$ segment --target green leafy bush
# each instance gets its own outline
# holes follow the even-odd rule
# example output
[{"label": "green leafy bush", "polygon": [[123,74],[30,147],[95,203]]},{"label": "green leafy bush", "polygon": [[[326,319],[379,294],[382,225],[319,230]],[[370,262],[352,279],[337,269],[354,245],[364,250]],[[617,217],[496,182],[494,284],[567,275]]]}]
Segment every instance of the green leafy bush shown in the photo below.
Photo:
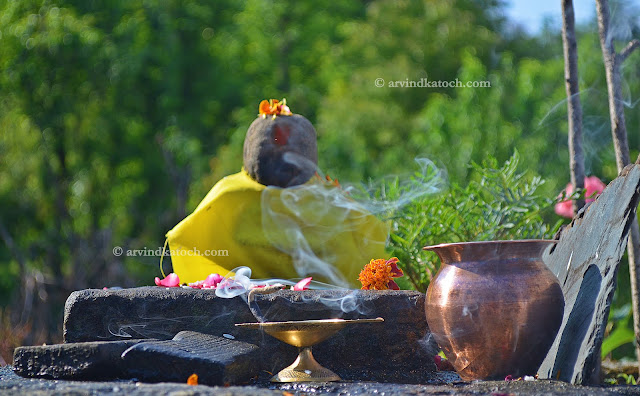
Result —
[{"label": "green leafy bush", "polygon": [[[545,182],[540,177],[518,172],[519,155],[516,151],[500,168],[495,158],[490,157],[481,164],[472,163],[472,180],[464,187],[453,183],[448,190],[438,194],[426,195],[404,206],[391,215],[392,228],[388,249],[390,254],[399,258],[401,266],[411,287],[424,292],[439,267],[439,260],[435,253],[422,250],[422,246],[452,242],[538,238],[551,238],[561,225],[562,219],[550,227],[543,218],[542,212],[552,206],[555,200],[538,195],[538,188]],[[381,194],[392,200],[397,199],[405,192],[396,179],[384,187]],[[437,174],[431,168],[413,178],[414,183],[432,183]]]},{"label": "green leafy bush", "polygon": [[[612,307],[609,314],[609,318],[607,326],[606,336],[601,347],[601,357],[603,360],[615,350],[621,351],[624,348],[617,349],[624,346],[632,345],[635,339],[632,322],[633,316],[632,305],[628,303],[620,307]],[[611,356],[615,359],[625,356],[624,351]],[[627,355],[627,357],[633,357],[633,349],[631,349],[631,356]]]}]

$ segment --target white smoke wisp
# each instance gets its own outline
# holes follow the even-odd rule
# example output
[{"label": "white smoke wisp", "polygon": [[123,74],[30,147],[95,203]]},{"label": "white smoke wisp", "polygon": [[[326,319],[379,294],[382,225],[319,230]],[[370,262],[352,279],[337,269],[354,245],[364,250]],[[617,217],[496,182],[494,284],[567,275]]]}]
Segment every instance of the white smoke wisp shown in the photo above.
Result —
[{"label": "white smoke wisp", "polygon": [[622,42],[630,41],[640,29],[640,8],[637,3],[630,1],[614,1],[616,0],[610,2],[610,18],[608,35],[606,39],[608,43],[612,40]]},{"label": "white smoke wisp", "polygon": [[172,329],[177,324],[187,325],[196,322],[201,323],[204,327],[208,327],[213,323],[220,320],[229,320],[228,318],[234,316],[235,312],[224,310],[215,316],[195,315],[168,317],[164,315],[150,316],[138,316],[136,322],[121,321],[112,317],[106,325],[107,332],[112,336],[124,338],[170,339],[176,334]]},{"label": "white smoke wisp", "polygon": [[215,291],[216,296],[223,298],[232,298],[247,293],[253,286],[251,279],[251,268],[244,266],[233,269],[229,274],[228,273],[225,277],[218,285]]},{"label": "white smoke wisp", "polygon": [[[272,245],[291,256],[297,273],[301,276],[321,275],[332,284],[343,287],[348,287],[349,283],[333,264],[336,259],[331,246],[325,245],[337,234],[345,234],[357,230],[358,220],[366,215],[364,209],[336,190],[319,183],[288,188],[271,194],[271,187],[267,188],[262,196],[262,221],[265,234]],[[346,221],[350,216],[355,221]],[[320,247],[321,251],[311,248]]]},{"label": "white smoke wisp", "polygon": [[[374,311],[374,307],[360,294],[361,290],[354,290],[341,297],[330,297],[324,296],[318,300],[329,309],[333,311],[341,311],[344,313],[356,312],[361,315],[371,315]],[[302,295],[301,300],[302,303],[313,302],[315,298]]]},{"label": "white smoke wisp", "polygon": [[[248,293],[251,289],[259,287],[279,285],[286,286],[294,286],[303,278],[285,279],[274,278],[266,279],[251,279],[252,272],[250,268],[245,266],[235,268],[229,272],[215,289],[215,293],[217,297],[226,298],[231,298]],[[313,290],[319,290],[336,289],[337,287],[332,285],[316,281],[311,281],[307,288]]]},{"label": "white smoke wisp", "polygon": [[[427,158],[419,158],[415,160],[420,169],[412,174],[386,179],[367,185],[344,184],[338,188],[325,179],[317,168],[318,180],[289,188],[267,187],[262,194],[262,224],[265,235],[273,246],[292,257],[294,267],[299,277],[318,276],[339,287],[348,288],[354,279],[347,279],[339,269],[339,256],[335,253],[341,243],[353,243],[364,252],[376,246],[384,248],[388,235],[380,236],[379,230],[368,231],[374,215],[386,220],[396,211],[413,201],[442,191],[446,185],[446,174]],[[294,153],[286,153],[283,158],[297,168],[303,168],[311,166],[308,160]],[[366,262],[352,264],[361,268]]]},{"label": "white smoke wisp", "polygon": [[344,188],[348,194],[363,205],[367,211],[385,219],[390,217],[399,210],[415,201],[427,196],[431,196],[439,193],[446,189],[448,184],[448,179],[445,169],[437,166],[434,162],[425,157],[416,157],[414,161],[418,169],[412,173],[384,177],[375,182],[370,182],[366,185],[351,185]]}]

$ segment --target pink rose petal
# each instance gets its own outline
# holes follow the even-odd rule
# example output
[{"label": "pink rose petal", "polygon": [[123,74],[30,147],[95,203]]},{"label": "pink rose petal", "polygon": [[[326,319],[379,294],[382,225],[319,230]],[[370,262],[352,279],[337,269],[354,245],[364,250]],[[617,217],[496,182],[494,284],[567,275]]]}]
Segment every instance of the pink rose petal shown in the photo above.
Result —
[{"label": "pink rose petal", "polygon": [[301,280],[293,286],[293,290],[298,291],[300,291],[307,290],[310,283],[312,279],[312,277],[308,277]]},{"label": "pink rose petal", "polygon": [[441,356],[437,355],[435,355],[434,358],[434,362],[438,370],[442,369],[441,368],[442,360]]},{"label": "pink rose petal", "polygon": [[193,288],[202,289],[204,286],[204,281],[200,280],[202,281],[197,281],[193,283],[190,283],[187,285]]},{"label": "pink rose petal", "polygon": [[193,283],[189,283],[189,287],[200,289],[213,289],[217,288],[218,284],[225,278],[218,274],[211,274],[204,280],[197,281]]},{"label": "pink rose petal", "polygon": [[225,278],[220,275],[216,273],[217,274],[210,274],[203,282],[203,286],[205,287],[214,288]]},{"label": "pink rose petal", "polygon": [[155,279],[155,283],[157,286],[172,287],[179,287],[180,285],[180,281],[178,276],[174,273],[170,273],[170,274],[166,276],[167,277],[161,280],[157,277]]}]

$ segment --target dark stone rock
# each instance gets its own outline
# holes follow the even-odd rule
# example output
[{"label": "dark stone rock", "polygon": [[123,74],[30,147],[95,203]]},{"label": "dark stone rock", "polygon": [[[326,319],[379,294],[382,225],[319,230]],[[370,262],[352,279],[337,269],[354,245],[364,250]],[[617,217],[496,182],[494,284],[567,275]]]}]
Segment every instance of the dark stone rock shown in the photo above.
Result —
[{"label": "dark stone rock", "polygon": [[635,218],[635,212],[638,204],[640,181],[640,166],[634,165],[625,169],[620,177],[614,180],[590,206],[576,216],[568,227],[563,230],[558,243],[543,259],[558,278],[565,297],[565,311],[563,321],[558,334],[539,370],[541,378],[558,379],[574,383],[600,383],[600,350],[611,303],[616,285],[616,278],[619,262],[624,252],[631,223]]},{"label": "dark stone rock", "polygon": [[[355,325],[349,326],[313,348],[313,353],[319,363],[334,371],[345,380],[360,379],[387,381],[402,378],[406,382],[423,382],[429,379],[435,369],[433,358],[437,348],[428,330],[424,313],[424,294],[410,291],[366,291],[356,290],[295,292],[290,290],[256,297],[256,305],[268,320],[275,321],[335,318],[340,317],[350,319],[384,317],[385,323]],[[122,339],[127,337],[169,339],[183,329],[219,336],[229,334],[237,340],[261,346],[261,359],[260,366],[271,372],[276,372],[292,363],[297,355],[297,349],[259,331],[235,327],[234,323],[257,322],[241,296],[230,299],[217,298],[211,290],[176,288],[144,287],[144,288],[113,290],[86,290],[73,293],[68,299],[65,310],[64,335],[67,342]]]},{"label": "dark stone rock", "polygon": [[11,366],[0,367],[0,395],[5,396],[20,396],[33,395],[44,396],[48,395],[65,396],[96,395],[156,396],[168,395],[175,396],[231,395],[246,396],[282,396],[284,392],[277,390],[271,390],[266,387],[248,386],[214,387],[205,385],[191,386],[184,383],[145,383],[134,380],[123,380],[104,382],[37,379],[26,379],[18,376],[12,372]]},{"label": "dark stone rock", "polygon": [[399,291],[389,290],[385,291],[365,290],[311,290],[301,291],[283,290],[272,294],[256,295],[256,302],[263,316],[269,321],[311,320],[316,319],[339,318],[350,319],[382,317],[394,324],[410,324],[423,327],[423,336],[426,323],[426,318],[419,312],[424,310],[425,294],[420,292],[410,291]]},{"label": "dark stone rock", "polygon": [[124,351],[141,341],[139,340],[129,340],[127,341],[93,342],[39,346],[27,346],[16,348],[14,354],[14,369],[17,374],[26,377],[33,377],[93,380],[127,378],[120,357]]},{"label": "dark stone rock", "polygon": [[255,320],[242,297],[223,299],[216,297],[213,290],[201,290],[186,288],[143,287],[139,288],[111,290],[92,289],[73,292],[66,301],[63,327],[65,342],[74,342],[116,340],[139,338],[148,339],[170,339],[180,331],[189,330],[216,335],[236,332],[235,323]]},{"label": "dark stone rock", "polygon": [[243,155],[243,164],[244,168],[254,180],[264,185],[270,185],[282,187],[288,187],[302,184],[308,181],[316,171],[318,158],[316,132],[313,126],[305,117],[296,114],[291,116],[261,117],[255,120],[248,129],[244,144]]},{"label": "dark stone rock", "polygon": [[[350,319],[384,317],[385,323],[349,325],[325,341],[313,347],[313,353],[319,363],[335,372],[345,380],[398,381],[401,377],[403,382],[414,383],[426,381],[435,369],[433,358],[438,351],[437,346],[429,333],[424,312],[424,293],[408,291],[378,291],[362,290],[340,291],[307,291],[299,292],[284,290],[277,293],[256,297],[256,303],[267,320],[276,321],[304,320],[334,318]],[[270,336],[265,336],[261,345],[265,350],[265,355],[272,357],[266,362],[268,371],[276,372],[292,363],[297,354],[297,349],[280,342],[274,343]]]},{"label": "dark stone rock", "polygon": [[144,342],[135,345],[125,351],[122,355],[123,362],[130,377],[134,377],[147,382],[186,382],[190,375],[198,374],[198,383],[209,385],[242,384],[257,376],[260,370],[258,352],[258,347],[252,344],[229,339],[190,331],[184,331],[177,334],[172,340]]}]

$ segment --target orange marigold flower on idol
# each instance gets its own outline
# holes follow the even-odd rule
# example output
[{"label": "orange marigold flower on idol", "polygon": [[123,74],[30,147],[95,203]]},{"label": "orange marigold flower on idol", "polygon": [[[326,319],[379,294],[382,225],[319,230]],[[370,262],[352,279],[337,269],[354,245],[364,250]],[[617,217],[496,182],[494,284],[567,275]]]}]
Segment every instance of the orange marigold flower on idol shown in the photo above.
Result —
[{"label": "orange marigold flower on idol", "polygon": [[284,115],[288,116],[293,115],[289,108],[286,104],[286,98],[281,101],[274,99],[270,99],[269,101],[265,100],[262,101],[259,106],[259,115],[264,118],[268,115],[273,115],[274,117],[280,115]]},{"label": "orange marigold flower on idol", "polygon": [[388,260],[382,259],[372,259],[364,268],[360,273],[358,279],[362,284],[362,290],[386,290],[390,289],[395,290],[399,290],[399,287],[393,279],[403,276],[402,270],[398,268],[397,264],[399,260],[395,257]]}]

